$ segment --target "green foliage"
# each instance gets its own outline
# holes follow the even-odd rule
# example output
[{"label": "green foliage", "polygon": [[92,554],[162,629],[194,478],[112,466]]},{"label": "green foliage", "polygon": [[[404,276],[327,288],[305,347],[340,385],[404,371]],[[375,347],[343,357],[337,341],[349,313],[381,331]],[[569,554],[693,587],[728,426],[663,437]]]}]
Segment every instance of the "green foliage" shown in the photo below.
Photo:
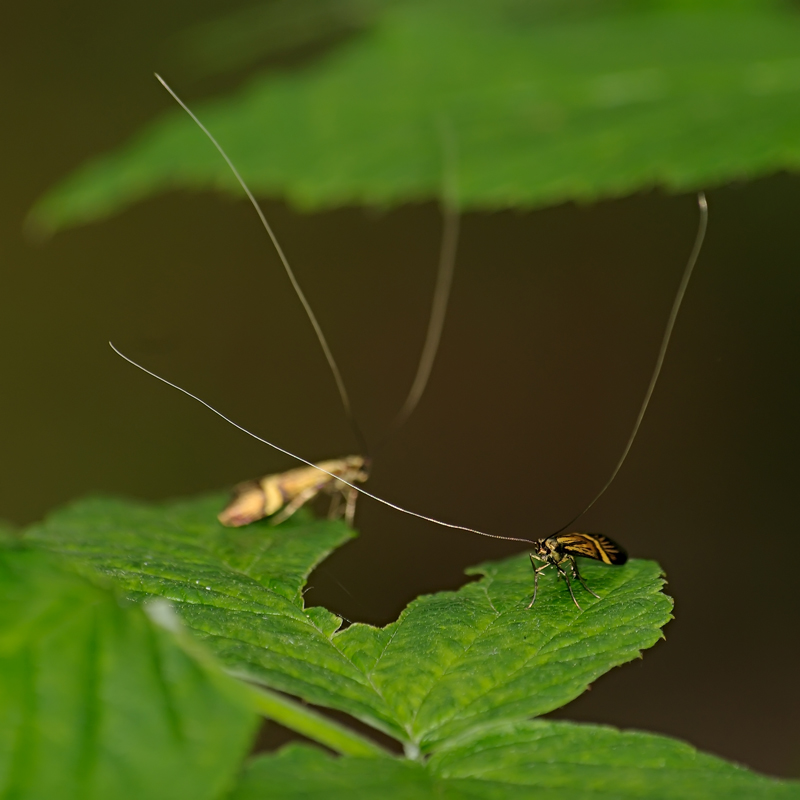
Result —
[{"label": "green foliage", "polygon": [[516,800],[584,800],[593,796],[622,800],[708,800],[715,797],[730,800],[776,800],[800,797],[798,786],[769,780],[717,758],[700,753],[689,745],[665,737],[636,732],[622,732],[606,727],[535,721],[498,726],[448,746],[425,763],[332,758],[312,748],[297,745],[251,761],[232,800],[260,800],[270,792],[287,800],[348,800],[352,797],[379,797],[388,800],[427,800],[435,797],[444,800],[497,800],[508,798]]},{"label": "green foliage", "polygon": [[[586,581],[603,599],[581,594],[584,610],[578,610],[554,575],[544,575],[535,609],[526,609],[533,582],[526,555],[472,569],[481,578],[456,591],[416,598],[395,622],[381,629],[357,622],[342,630],[340,618],[322,607],[305,608],[302,589],[313,566],[355,534],[340,522],[316,521],[302,512],[277,528],[266,523],[226,530],[214,518],[224,498],[213,496],[159,507],[112,499],[88,499],[58,512],[24,534],[29,550],[2,551],[0,562],[0,703],[5,723],[0,729],[0,787],[11,787],[19,797],[133,797],[326,798],[379,796],[390,798],[588,798],[800,798],[799,785],[768,780],[667,738],[600,727],[530,720],[575,698],[594,679],[655,643],[672,609],[657,564],[635,560],[622,567],[583,566]],[[343,754],[338,760],[308,746],[293,746],[245,764],[231,795],[223,790],[245,748],[252,718],[244,704]],[[403,742],[407,759],[393,758],[372,741],[271,689],[284,690],[308,702],[344,711]],[[177,623],[179,617],[234,673],[251,681],[233,685]],[[55,552],[82,577],[54,565]],[[103,587],[116,585],[128,604]]]},{"label": "green foliage", "polygon": [[[436,119],[447,117],[457,137],[461,204],[468,208],[522,207],[619,195],[654,186],[681,192],[800,165],[800,59],[797,54],[800,20],[790,6],[771,2],[700,2],[532,3],[519,0],[405,0],[387,4],[372,27],[303,68],[263,74],[230,97],[196,105],[196,111],[227,150],[256,193],[283,196],[304,209],[355,204],[391,205],[435,197],[441,192],[441,157]],[[49,230],[101,218],[149,195],[174,188],[240,190],[213,147],[177,106],[116,152],[91,161],[44,197],[33,210],[32,223]]]},{"label": "green foliage", "polygon": [[365,28],[375,17],[380,7],[378,0],[272,0],[271,2],[248,6],[229,13],[226,17],[206,22],[184,31],[177,41],[178,57],[195,76],[221,73],[237,69],[268,57],[283,55],[309,47],[319,47],[330,41]]},{"label": "green foliage", "polygon": [[132,597],[157,596],[171,600],[186,624],[197,632],[229,667],[253,676],[267,686],[297,695],[312,703],[342,710],[400,740],[413,752],[428,752],[444,741],[490,724],[523,719],[553,710],[579,695],[587,685],[612,667],[636,657],[660,638],[660,629],[670,618],[671,601],[660,592],[663,581],[656,563],[636,560],[619,569],[587,564],[585,578],[603,600],[587,595],[580,613],[553,574],[544,578],[535,612],[526,608],[532,587],[531,565],[526,554],[475,569],[485,577],[458,590],[417,598],[393,624],[381,629],[359,623],[339,631],[341,619],[322,608],[303,609],[302,590],[307,574],[324,555],[352,534],[340,523],[296,521],[276,528],[263,523],[234,531],[223,529],[213,515],[220,501],[214,499],[160,509],[108,500],[85,501],[61,512],[28,534],[30,539],[77,558],[120,584]]},{"label": "green foliage", "polygon": [[[304,606],[303,590],[310,571],[355,534],[340,522],[315,521],[302,512],[277,528],[264,523],[229,531],[215,522],[221,496],[157,506],[105,498],[79,502],[20,535],[0,523],[0,796],[19,798],[171,798],[254,800],[262,798],[543,798],[800,798],[800,784],[769,780],[662,736],[531,719],[566,704],[607,671],[634,658],[658,640],[672,608],[657,563],[635,559],[621,568],[589,563],[581,569],[600,600],[582,592],[579,611],[552,570],[543,576],[536,608],[527,609],[533,582],[527,554],[471,569],[479,579],[457,590],[417,598],[387,627],[350,624],[325,608]],[[258,76],[235,95],[196,107],[257,193],[279,195],[306,209],[355,203],[385,206],[435,197],[441,192],[440,117],[456,132],[460,202],[467,208],[521,207],[610,196],[658,185],[678,192],[800,164],[800,97],[799,18],[787,4],[749,0],[282,0],[185,34],[183,55],[207,54],[206,73],[235,69],[264,57],[314,46],[318,56],[300,67]],[[182,112],[174,108],[119,151],[89,163],[40,200],[31,223],[49,230],[101,218],[152,194],[174,188],[240,190],[213,147]],[[303,744],[243,762],[253,734],[254,709],[342,755],[338,759]],[[407,758],[393,758],[374,741],[306,706],[306,702],[343,712],[402,743]]]},{"label": "green foliage", "polygon": [[19,548],[0,548],[0,795],[21,800],[71,798],[78,800],[216,798],[231,782],[250,743],[255,718],[241,687],[225,676],[191,638],[182,632],[163,602],[149,616],[142,608],[120,601],[116,595],[63,570],[48,554]]},{"label": "green foliage", "polygon": [[4,520],[0,519],[0,545],[8,544],[12,544],[19,539],[20,533],[14,525]]}]

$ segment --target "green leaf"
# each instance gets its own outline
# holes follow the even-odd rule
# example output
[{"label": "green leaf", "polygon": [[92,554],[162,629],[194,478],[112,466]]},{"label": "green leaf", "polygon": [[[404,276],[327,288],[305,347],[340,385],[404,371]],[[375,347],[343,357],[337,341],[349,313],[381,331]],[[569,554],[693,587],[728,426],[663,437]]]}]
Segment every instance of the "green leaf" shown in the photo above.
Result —
[{"label": "green leaf", "polygon": [[621,800],[709,800],[720,797],[729,800],[780,800],[800,797],[800,783],[775,781],[698,751],[683,742],[650,734],[620,731],[607,727],[536,721],[503,726],[450,746],[423,764],[396,760],[334,759],[310,747],[293,745],[274,755],[258,757],[251,762],[231,800],[260,800],[265,797],[342,800],[354,797],[380,797],[388,800],[463,799],[492,800],[511,798],[518,800],[583,800],[594,797]]},{"label": "green leaf", "polygon": [[189,66],[194,76],[217,74],[237,69],[264,58],[282,55],[310,47],[320,47],[338,38],[362,29],[372,22],[378,10],[378,0],[272,0],[272,2],[236,9],[223,18],[203,23],[183,32],[176,40],[180,60]]},{"label": "green leaf", "polygon": [[0,553],[0,795],[21,800],[109,800],[170,800],[218,798],[229,785],[250,743],[256,718],[240,686],[224,675],[206,653],[184,633],[162,600],[150,616],[140,607],[118,601],[116,595],[60,568],[50,555],[30,550],[1,548]]},{"label": "green leaf", "polygon": [[356,733],[353,729],[337,722],[329,717],[320,713],[303,703],[293,700],[282,694],[258,687],[248,682],[246,686],[254,707],[267,718],[277,722],[294,731],[343,755],[355,756],[365,758],[388,757],[389,752],[369,738]]},{"label": "green leaf", "polygon": [[577,697],[591,682],[611,668],[630,660],[661,637],[660,629],[670,618],[671,601],[662,592],[660,568],[652,562],[635,560],[623,567],[583,566],[587,582],[603,599],[582,595],[583,612],[578,610],[554,575],[544,575],[535,609],[526,609],[532,587],[531,565],[526,554],[472,570],[485,577],[458,590],[417,598],[393,623],[382,629],[359,623],[338,631],[340,620],[322,608],[303,609],[302,586],[313,565],[352,534],[340,523],[293,520],[276,528],[262,523],[238,530],[223,529],[214,518],[222,500],[210,499],[160,508],[107,500],[86,501],[60,512],[27,533],[28,539],[72,557],[114,579],[133,597],[156,595],[171,600],[187,625],[200,634],[230,668],[252,675],[268,687],[288,692],[315,704],[340,709],[402,741],[411,753],[433,750],[447,740],[496,723],[546,713]]},{"label": "green leaf", "polygon": [[[524,207],[620,195],[655,186],[684,191],[800,166],[800,56],[800,20],[791,5],[774,2],[721,3],[717,1],[541,4],[507,0],[409,0],[390,4],[372,29],[303,69],[261,75],[231,97],[197,104],[195,110],[227,150],[256,194],[283,196],[301,208],[336,207],[344,204],[393,205],[439,196],[442,166],[437,120],[445,116],[457,135],[460,200],[465,208]],[[176,106],[120,150],[89,162],[37,203],[31,222],[48,231],[101,218],[152,194],[176,188],[211,189],[242,193],[222,159],[188,117]]]},{"label": "green leaf", "polygon": [[12,545],[19,540],[21,533],[16,526],[6,520],[0,519],[0,545]]}]

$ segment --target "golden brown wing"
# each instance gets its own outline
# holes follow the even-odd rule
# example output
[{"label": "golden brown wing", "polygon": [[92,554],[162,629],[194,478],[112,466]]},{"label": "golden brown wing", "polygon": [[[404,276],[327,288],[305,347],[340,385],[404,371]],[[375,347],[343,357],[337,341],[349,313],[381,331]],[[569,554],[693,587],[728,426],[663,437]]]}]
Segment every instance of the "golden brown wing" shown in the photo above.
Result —
[{"label": "golden brown wing", "polygon": [[572,555],[595,559],[610,565],[621,565],[627,562],[627,555],[623,548],[604,535],[591,533],[575,533],[561,534],[556,537],[563,550]]},{"label": "golden brown wing", "polygon": [[343,458],[319,462],[316,466],[298,467],[285,472],[267,475],[257,480],[247,481],[236,486],[231,501],[218,516],[219,522],[229,527],[240,527],[274,514],[299,496],[324,490],[341,491],[342,485],[333,476],[338,476],[351,483],[361,483],[367,480],[368,474],[365,458],[358,456],[348,456]]}]

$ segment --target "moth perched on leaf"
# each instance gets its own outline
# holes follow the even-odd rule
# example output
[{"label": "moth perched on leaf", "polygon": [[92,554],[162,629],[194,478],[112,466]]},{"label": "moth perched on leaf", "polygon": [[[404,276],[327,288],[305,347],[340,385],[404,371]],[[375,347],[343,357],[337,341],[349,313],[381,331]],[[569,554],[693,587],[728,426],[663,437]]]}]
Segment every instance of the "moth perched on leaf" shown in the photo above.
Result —
[{"label": "moth perched on leaf", "polygon": [[350,484],[360,484],[368,479],[368,462],[363,456],[348,456],[341,459],[320,462],[314,466],[302,467],[240,483],[234,487],[232,500],[218,516],[219,522],[229,527],[240,527],[269,516],[272,524],[279,524],[320,493],[332,495],[329,517],[336,517],[343,499],[345,503],[344,516],[347,524],[352,527],[358,490],[341,482],[340,478]]},{"label": "moth perched on leaf", "polygon": [[[241,484],[232,502],[219,516],[225,525],[242,525],[266,515],[275,514],[274,521],[282,521],[319,493],[329,493],[336,504],[345,499],[345,515],[351,523],[356,498],[359,493],[398,511],[440,526],[488,537],[534,545],[529,555],[534,576],[534,591],[528,608],[532,608],[537,598],[539,575],[550,566],[564,580],[575,606],[582,611],[572,589],[570,573],[590,595],[601,599],[585,582],[578,569],[576,558],[585,557],[612,566],[624,565],[628,558],[623,548],[603,534],[566,531],[600,499],[615,479],[625,461],[637,435],[661,371],[679,309],[703,243],[707,226],[708,212],[704,193],[698,193],[700,219],[696,236],[671,308],[652,375],[632,430],[621,456],[607,481],[587,506],[568,523],[551,535],[537,540],[487,532],[447,522],[407,509],[364,490],[361,486],[368,476],[369,459],[362,456],[352,456],[315,464],[249,431],[195,395],[137,363],[110,344],[117,354],[146,373],[195,400],[249,436],[303,463],[304,467]],[[439,269],[427,337],[412,388],[393,427],[397,428],[415,408],[427,382],[441,333],[453,269],[458,227],[452,170],[444,170],[451,180],[445,191],[445,221]],[[315,330],[337,384],[345,411],[359,440],[367,451],[363,436],[355,422],[340,373],[317,322],[272,231],[254,197],[216,140],[166,84],[161,81],[173,97],[189,114],[220,151],[255,208],[278,253]],[[444,152],[452,157],[452,147]]]},{"label": "moth perched on leaf", "polygon": [[[579,571],[575,557],[579,556],[600,561],[608,565],[620,566],[625,564],[628,559],[627,553],[615,542],[602,534],[573,532],[557,534],[533,542],[536,549],[530,556],[534,574],[534,593],[528,608],[532,607],[536,601],[539,574],[552,565],[565,582],[574,603],[581,610],[571,587],[569,576],[562,565],[567,562],[574,578],[576,578],[587,592],[600,599],[599,595],[589,589]],[[543,562],[542,566],[537,567],[535,561]]]}]

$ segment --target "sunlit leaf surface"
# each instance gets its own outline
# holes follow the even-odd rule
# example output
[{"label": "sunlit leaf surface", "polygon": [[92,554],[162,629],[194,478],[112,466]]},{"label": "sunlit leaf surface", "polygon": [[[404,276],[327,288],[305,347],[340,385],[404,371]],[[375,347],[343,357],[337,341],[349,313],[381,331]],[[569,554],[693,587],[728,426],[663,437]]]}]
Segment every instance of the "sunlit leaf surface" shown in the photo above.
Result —
[{"label": "sunlit leaf surface", "polygon": [[141,607],[120,601],[116,595],[60,568],[51,556],[37,551],[1,547],[0,552],[0,796],[17,800],[72,798],[83,800],[170,800],[218,798],[232,780],[250,745],[256,715],[246,707],[240,686],[223,674],[187,635],[152,621],[157,618],[169,622],[169,610],[164,603],[149,616]]},{"label": "sunlit leaf surface", "polygon": [[583,612],[574,607],[563,584],[545,575],[535,609],[526,609],[532,587],[531,566],[526,554],[475,569],[485,577],[454,592],[444,592],[415,599],[395,622],[382,629],[359,623],[340,631],[341,620],[323,608],[304,609],[301,589],[312,566],[353,534],[342,523],[294,519],[278,527],[260,524],[233,530],[221,527],[214,518],[222,499],[212,498],[159,508],[112,500],[84,501],[60,512],[28,532],[28,539],[76,559],[85,568],[110,577],[133,598],[156,596],[169,599],[188,626],[201,636],[230,667],[248,673],[268,685],[320,705],[340,709],[422,751],[436,750],[443,742],[499,722],[523,719],[553,710],[579,695],[587,685],[612,667],[628,661],[661,638],[661,628],[670,618],[671,601],[662,592],[660,568],[652,562],[634,560],[622,568],[588,564],[583,569],[587,582],[603,599],[581,594]]}]

